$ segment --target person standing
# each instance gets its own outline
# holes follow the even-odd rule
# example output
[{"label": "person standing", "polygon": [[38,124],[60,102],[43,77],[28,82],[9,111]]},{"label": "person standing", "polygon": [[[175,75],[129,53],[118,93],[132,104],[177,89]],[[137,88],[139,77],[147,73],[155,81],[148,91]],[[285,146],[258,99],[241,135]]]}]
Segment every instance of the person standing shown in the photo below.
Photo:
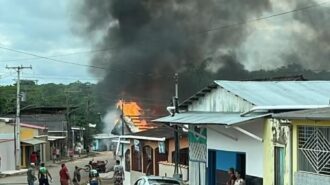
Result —
[{"label": "person standing", "polygon": [[56,148],[56,159],[59,163],[60,159],[60,149],[58,148]]},{"label": "person standing", "polygon": [[52,182],[52,178],[44,163],[41,163],[40,166],[38,176],[39,181],[39,185],[49,185],[48,176],[51,180]]},{"label": "person standing", "polygon": [[114,173],[113,177],[114,181],[114,185],[123,185],[123,182],[125,179],[123,166],[120,165],[120,161],[118,160],[116,160],[116,165],[114,167]]},{"label": "person standing", "polygon": [[236,178],[234,172],[234,168],[229,168],[228,171],[228,177],[229,175],[228,180],[226,183],[226,185],[234,185]]},{"label": "person standing", "polygon": [[52,148],[52,155],[53,163],[57,162],[56,161],[56,149],[54,145]]},{"label": "person standing", "polygon": [[69,172],[64,162],[61,166],[61,169],[59,173],[60,177],[60,181],[61,185],[67,185],[71,184],[70,181],[70,177]]},{"label": "person standing", "polygon": [[37,155],[35,151],[34,150],[30,156],[30,163],[32,163],[36,164],[37,160]]},{"label": "person standing", "polygon": [[236,179],[234,185],[245,185],[245,181],[244,180],[241,176],[241,174],[237,169],[235,172]]},{"label": "person standing", "polygon": [[27,172],[27,177],[28,185],[34,185],[34,183],[37,179],[37,177],[35,175],[35,164],[33,163],[31,163],[29,168]]},{"label": "person standing", "polygon": [[80,183],[81,177],[80,170],[82,169],[77,166],[75,166],[75,168],[73,176],[73,184],[75,185],[79,185]]}]

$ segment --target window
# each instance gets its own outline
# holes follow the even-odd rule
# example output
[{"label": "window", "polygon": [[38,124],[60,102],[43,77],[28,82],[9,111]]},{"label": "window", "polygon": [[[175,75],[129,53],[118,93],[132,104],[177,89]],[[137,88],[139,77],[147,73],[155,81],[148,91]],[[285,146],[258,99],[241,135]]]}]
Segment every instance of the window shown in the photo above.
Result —
[{"label": "window", "polygon": [[142,160],[141,156],[143,154],[139,151],[136,151],[134,146],[133,144],[131,148],[132,154],[132,169],[130,170],[142,172]]},{"label": "window", "polygon": [[320,174],[330,175],[330,167],[329,169],[330,163],[330,127],[325,127],[303,126],[299,126],[298,129],[298,169],[301,171],[311,172],[315,173]]}]

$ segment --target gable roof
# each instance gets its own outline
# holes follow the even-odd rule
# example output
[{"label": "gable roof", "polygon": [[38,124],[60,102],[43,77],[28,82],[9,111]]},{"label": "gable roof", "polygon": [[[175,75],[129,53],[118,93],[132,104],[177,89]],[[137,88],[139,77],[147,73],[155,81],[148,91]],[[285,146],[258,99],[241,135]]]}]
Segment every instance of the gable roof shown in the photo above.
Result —
[{"label": "gable roof", "polygon": [[255,105],[260,106],[268,106],[291,105],[329,105],[330,95],[330,81],[224,81],[218,80],[214,82],[221,87]]}]

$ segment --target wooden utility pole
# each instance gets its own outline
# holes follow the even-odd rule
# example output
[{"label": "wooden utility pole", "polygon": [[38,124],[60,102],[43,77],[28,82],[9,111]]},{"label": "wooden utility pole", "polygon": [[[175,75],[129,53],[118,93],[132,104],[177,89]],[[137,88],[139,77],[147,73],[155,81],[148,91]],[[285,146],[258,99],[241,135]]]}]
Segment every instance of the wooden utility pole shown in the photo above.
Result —
[{"label": "wooden utility pole", "polygon": [[16,116],[14,130],[15,149],[15,153],[14,151],[15,157],[15,164],[16,170],[19,170],[21,165],[21,161],[20,158],[21,154],[20,147],[20,100],[21,96],[20,91],[20,76],[21,70],[26,69],[32,69],[32,66],[26,67],[22,66],[12,67],[10,67],[6,66],[6,69],[12,69],[16,70],[17,74],[17,79],[16,84],[17,88],[16,97]]}]

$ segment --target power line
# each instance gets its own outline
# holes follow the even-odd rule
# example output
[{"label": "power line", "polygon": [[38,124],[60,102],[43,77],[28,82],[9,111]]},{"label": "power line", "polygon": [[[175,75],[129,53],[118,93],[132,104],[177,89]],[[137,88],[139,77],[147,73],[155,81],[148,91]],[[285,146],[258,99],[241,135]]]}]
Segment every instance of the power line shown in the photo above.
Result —
[{"label": "power line", "polygon": [[71,62],[66,61],[62,60],[55,59],[43,56],[42,56],[35,54],[27,52],[14,49],[1,46],[0,45],[0,49],[2,49],[14,52],[23,54],[33,56],[39,58],[44,59],[55,62],[59,63],[63,63],[75,65],[86,67],[94,68],[99,69],[104,69],[105,71],[106,67],[97,66],[85,64],[83,64]]},{"label": "power line", "polygon": [[323,5],[329,3],[330,1],[322,1],[324,2],[314,3],[307,6],[302,7],[291,10],[278,13],[270,15],[260,17],[253,19],[252,19],[238,23],[228,24],[230,25],[224,25],[213,28],[199,32],[199,34],[203,34],[204,33],[216,31],[222,29],[226,29],[232,27],[240,26],[241,25],[245,25],[250,23],[269,19],[280,16],[306,10],[312,8],[318,7]]},{"label": "power line", "polygon": [[[111,48],[106,48],[102,49],[92,50],[86,51],[82,51],[74,52],[63,54],[56,55],[44,56],[47,57],[59,57],[75,55],[79,54],[83,54],[99,52],[103,52],[108,51],[113,49]],[[36,60],[41,59],[43,58],[35,57],[33,58],[26,58],[10,59],[0,60],[0,62],[6,62],[19,61],[32,60]]]}]

